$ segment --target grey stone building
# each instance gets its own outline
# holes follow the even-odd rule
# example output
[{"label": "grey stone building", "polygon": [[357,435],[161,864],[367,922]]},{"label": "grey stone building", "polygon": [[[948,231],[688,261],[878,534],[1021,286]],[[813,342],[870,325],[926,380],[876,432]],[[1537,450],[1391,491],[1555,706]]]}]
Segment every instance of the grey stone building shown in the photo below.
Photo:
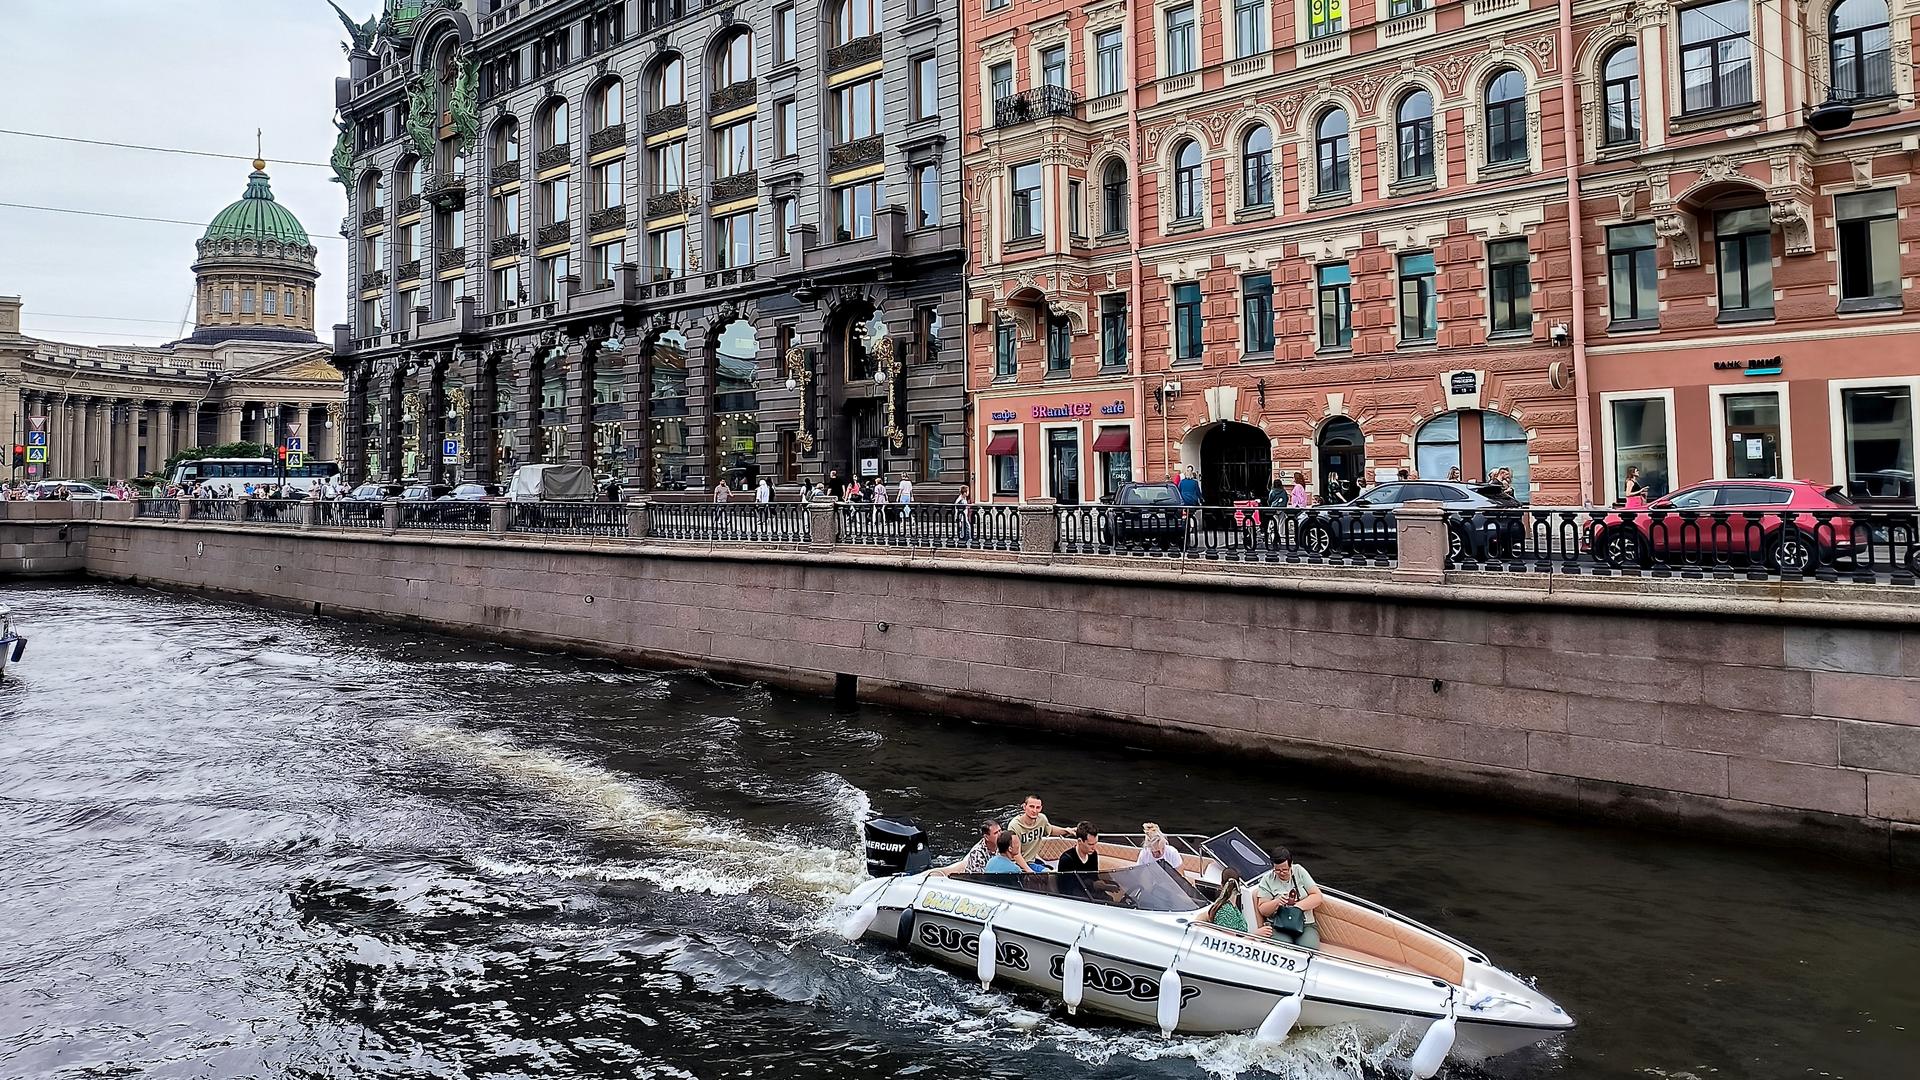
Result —
[{"label": "grey stone building", "polygon": [[336,327],[335,362],[348,377],[346,471],[355,478],[504,479],[521,463],[582,463],[644,491],[708,493],[720,482],[745,490],[764,474],[778,483],[877,469],[946,487],[963,482],[964,435],[958,13],[928,0],[753,0],[700,6],[697,0],[389,0],[381,17],[350,29],[350,75],[335,86],[341,133],[333,164],[349,195],[355,304],[348,324]]}]

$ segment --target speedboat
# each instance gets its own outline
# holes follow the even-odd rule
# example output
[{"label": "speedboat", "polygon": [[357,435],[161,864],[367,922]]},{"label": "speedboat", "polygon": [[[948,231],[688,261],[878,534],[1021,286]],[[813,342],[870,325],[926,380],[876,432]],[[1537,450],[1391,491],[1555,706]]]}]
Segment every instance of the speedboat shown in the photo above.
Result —
[{"label": "speedboat", "polygon": [[4,678],[5,672],[10,661],[18,661],[23,654],[27,642],[26,638],[15,633],[12,626],[10,609],[0,604],[0,678]]},{"label": "speedboat", "polygon": [[[1260,1042],[1283,1042],[1295,1028],[1343,1025],[1391,1038],[1418,1032],[1408,1071],[1419,1080],[1433,1076],[1450,1055],[1476,1062],[1548,1039],[1574,1028],[1574,1019],[1525,980],[1492,965],[1482,952],[1394,911],[1327,887],[1314,913],[1322,944],[1317,950],[1216,926],[1205,919],[1230,868],[1246,884],[1270,868],[1265,853],[1236,828],[1212,837],[1170,836],[1181,867],[1157,860],[1139,863],[1141,837],[1102,836],[1099,873],[947,874],[934,870],[926,833],[911,819],[875,818],[863,827],[869,878],[848,895],[841,931],[847,939],[880,942],[974,974],[984,988],[997,983],[1031,989],[1062,1001],[1070,1014],[1082,1009],[1157,1027],[1165,1034],[1251,1033]],[[1056,838],[1044,842],[1038,858],[1051,864],[1072,841]],[[1235,899],[1251,910],[1250,884]]]}]

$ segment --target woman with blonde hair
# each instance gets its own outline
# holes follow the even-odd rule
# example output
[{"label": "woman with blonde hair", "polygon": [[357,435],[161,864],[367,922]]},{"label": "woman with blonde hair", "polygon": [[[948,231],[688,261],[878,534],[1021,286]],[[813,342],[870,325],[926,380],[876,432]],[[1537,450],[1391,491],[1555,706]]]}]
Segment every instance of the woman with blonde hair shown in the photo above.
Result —
[{"label": "woman with blonde hair", "polygon": [[1166,836],[1156,823],[1148,822],[1143,824],[1143,841],[1135,865],[1145,865],[1157,859],[1165,863],[1176,872],[1181,869],[1181,856],[1169,844]]}]

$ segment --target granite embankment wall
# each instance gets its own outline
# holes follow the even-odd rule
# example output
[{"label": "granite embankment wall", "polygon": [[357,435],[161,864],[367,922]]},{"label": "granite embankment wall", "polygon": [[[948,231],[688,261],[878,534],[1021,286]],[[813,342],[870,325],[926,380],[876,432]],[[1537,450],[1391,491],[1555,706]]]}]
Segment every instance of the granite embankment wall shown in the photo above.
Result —
[{"label": "granite embankment wall", "polygon": [[86,543],[86,570],[101,577],[204,592],[305,611],[378,619],[597,653],[648,665],[698,666],[825,692],[856,678],[859,697],[996,721],[1100,731],[1134,744],[1164,741],[1228,748],[1588,814],[1807,841],[1858,857],[1920,867],[1920,590],[1851,586],[1562,578],[1449,574],[1436,583],[1389,570],[1215,566],[1052,556],[890,554],[886,551],[273,529],[219,524],[96,520]]}]

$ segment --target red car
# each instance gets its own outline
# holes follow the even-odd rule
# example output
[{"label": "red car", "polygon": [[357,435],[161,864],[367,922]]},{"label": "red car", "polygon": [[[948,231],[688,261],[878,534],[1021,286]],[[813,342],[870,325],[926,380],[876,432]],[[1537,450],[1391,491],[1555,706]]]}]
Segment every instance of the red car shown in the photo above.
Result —
[{"label": "red car", "polygon": [[1597,517],[1590,523],[1589,551],[1614,567],[1644,567],[1658,561],[1702,564],[1759,562],[1781,573],[1797,574],[1850,557],[1869,542],[1846,512],[1857,509],[1841,488],[1804,481],[1727,479],[1703,482],[1656,499],[1644,509],[1618,510]]}]

